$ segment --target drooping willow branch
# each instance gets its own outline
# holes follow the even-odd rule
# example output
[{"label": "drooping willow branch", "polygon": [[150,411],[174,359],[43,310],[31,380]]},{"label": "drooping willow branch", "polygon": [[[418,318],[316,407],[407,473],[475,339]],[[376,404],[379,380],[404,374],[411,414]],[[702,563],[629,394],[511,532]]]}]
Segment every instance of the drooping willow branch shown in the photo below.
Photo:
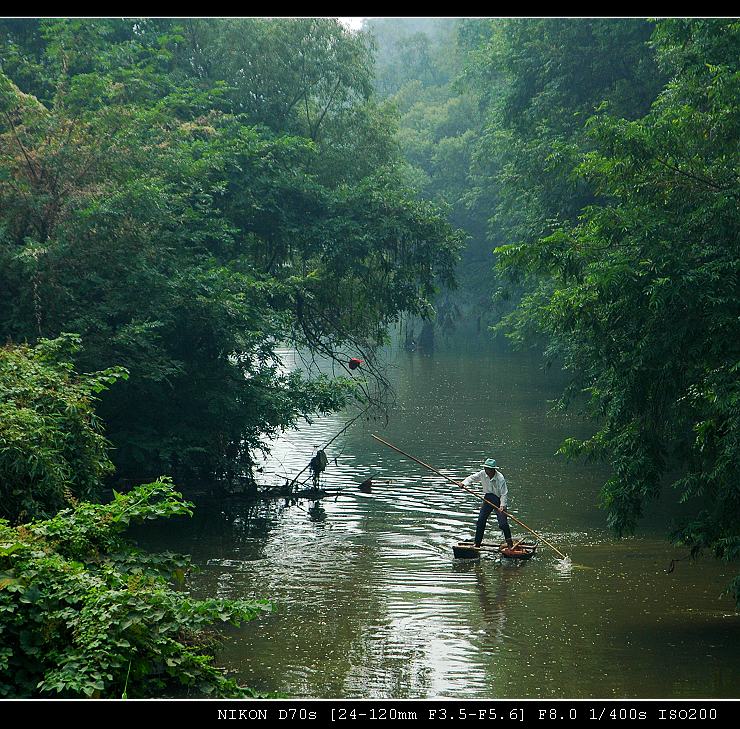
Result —
[{"label": "drooping willow branch", "polygon": [[[324,313],[311,307],[305,300],[301,300],[296,310],[296,321],[302,336],[297,336],[297,344],[305,343],[314,358],[317,353],[332,361],[333,366],[339,366],[348,376],[352,377],[352,371],[349,367],[350,356],[360,356],[364,361],[362,367],[366,375],[365,379],[353,378],[365,403],[387,414],[389,403],[393,398],[393,390],[388,379],[378,365],[373,345],[364,342],[341,326],[341,324]],[[352,347],[351,354],[343,351],[345,347]],[[323,335],[325,331],[333,332],[330,336]],[[368,382],[375,384],[372,389],[368,386]]]}]

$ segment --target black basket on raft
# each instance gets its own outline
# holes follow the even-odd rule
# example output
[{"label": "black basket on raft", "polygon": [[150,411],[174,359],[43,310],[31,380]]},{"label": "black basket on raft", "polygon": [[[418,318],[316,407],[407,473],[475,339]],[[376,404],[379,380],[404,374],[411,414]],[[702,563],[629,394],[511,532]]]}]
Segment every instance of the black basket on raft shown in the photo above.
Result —
[{"label": "black basket on raft", "polygon": [[482,553],[489,552],[495,554],[499,554],[502,558],[520,560],[527,560],[532,558],[535,554],[537,549],[538,543],[518,542],[513,548],[509,548],[505,542],[498,545],[493,545],[484,543],[479,547],[475,547],[474,542],[466,542],[462,541],[452,547],[455,559],[479,559]]}]

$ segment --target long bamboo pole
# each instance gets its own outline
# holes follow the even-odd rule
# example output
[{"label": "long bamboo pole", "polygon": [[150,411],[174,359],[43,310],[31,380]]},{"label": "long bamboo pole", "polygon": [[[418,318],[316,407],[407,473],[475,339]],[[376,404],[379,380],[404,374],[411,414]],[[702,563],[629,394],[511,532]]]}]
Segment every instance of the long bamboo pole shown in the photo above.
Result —
[{"label": "long bamboo pole", "polygon": [[[374,439],[395,451],[435,473],[461,488],[470,494],[490,505],[499,512],[504,513],[504,510],[498,507],[483,496],[468,488],[463,484],[442,473],[430,465],[414,457],[376,435],[371,434]],[[534,530],[508,512],[505,512],[506,516],[533,534],[541,540],[557,553],[563,559],[567,559],[567,556]]]}]

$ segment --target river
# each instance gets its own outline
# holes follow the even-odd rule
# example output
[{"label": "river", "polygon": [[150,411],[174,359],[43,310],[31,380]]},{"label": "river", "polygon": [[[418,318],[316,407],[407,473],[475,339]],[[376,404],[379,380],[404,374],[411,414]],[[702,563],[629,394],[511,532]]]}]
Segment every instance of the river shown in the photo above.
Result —
[{"label": "river", "polygon": [[[547,414],[564,381],[561,373],[543,370],[538,357],[492,348],[427,355],[394,351],[389,356],[388,373],[398,396],[388,421],[358,422],[328,448],[329,464],[321,484],[347,492],[313,507],[310,501],[296,504],[203,500],[192,520],[165,524],[145,536],[145,546],[191,554],[200,571],[191,578],[191,590],[199,597],[270,598],[275,611],[230,633],[218,659],[243,683],[259,690],[310,698],[589,698],[740,697],[740,617],[729,597],[720,596],[734,572],[711,559],[678,561],[668,574],[670,561],[687,553],[664,540],[672,510],[660,503],[642,523],[636,536],[617,541],[608,531],[598,492],[609,472],[602,466],[569,463],[554,453],[565,436],[587,436],[592,426],[573,415]],[[534,560],[519,563],[488,557],[476,562],[453,560],[451,544],[473,534],[479,501],[370,438],[372,431],[451,476],[461,478],[477,470],[483,458],[495,457],[508,481],[511,512],[538,531],[574,561],[571,569],[561,569],[555,553],[542,543]],[[272,483],[302,470],[316,448],[335,435],[350,416],[345,413],[322,418],[280,438],[264,463],[263,480]],[[372,493],[360,493],[358,483],[376,473]],[[499,541],[495,517],[490,517],[487,540]],[[294,352],[282,352],[287,368],[296,365]]]}]

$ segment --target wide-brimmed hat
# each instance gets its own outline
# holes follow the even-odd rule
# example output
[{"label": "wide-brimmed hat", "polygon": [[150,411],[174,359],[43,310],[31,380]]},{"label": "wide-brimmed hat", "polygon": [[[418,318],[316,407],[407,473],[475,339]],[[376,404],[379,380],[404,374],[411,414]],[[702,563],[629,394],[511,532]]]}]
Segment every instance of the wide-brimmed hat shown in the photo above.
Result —
[{"label": "wide-brimmed hat", "polygon": [[496,468],[496,460],[488,457],[482,465],[483,468],[492,468],[490,469]]}]

